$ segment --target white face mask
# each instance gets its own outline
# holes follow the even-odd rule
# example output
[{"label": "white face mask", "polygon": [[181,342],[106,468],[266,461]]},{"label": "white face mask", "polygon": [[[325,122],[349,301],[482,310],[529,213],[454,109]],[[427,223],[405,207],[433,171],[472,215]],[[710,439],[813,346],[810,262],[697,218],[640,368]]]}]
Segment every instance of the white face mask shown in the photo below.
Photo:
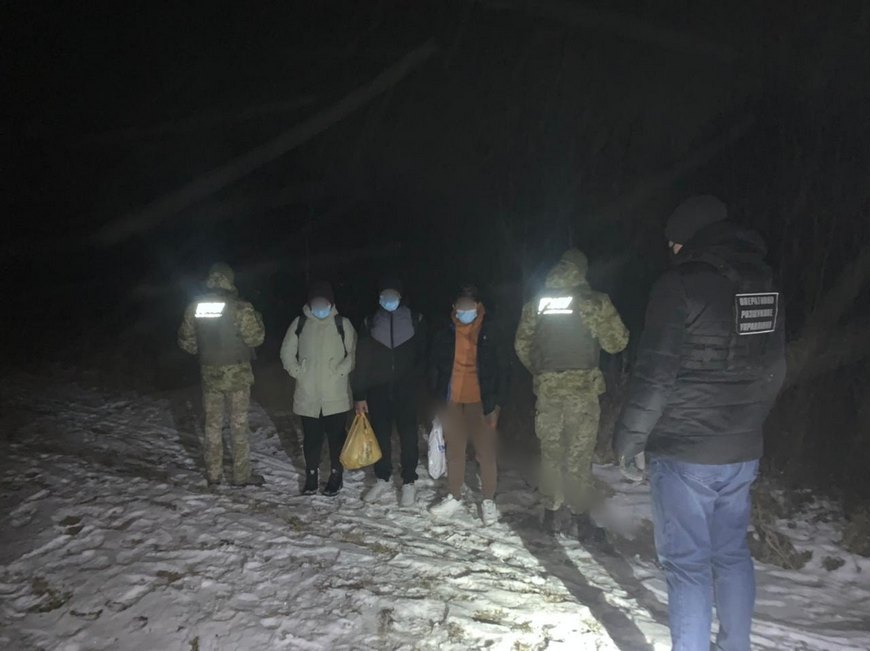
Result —
[{"label": "white face mask", "polygon": [[392,290],[387,290],[382,293],[379,298],[379,305],[385,310],[389,312],[394,312],[400,306],[401,300],[401,296],[396,292]]},{"label": "white face mask", "polygon": [[332,309],[332,305],[326,301],[318,300],[309,305],[312,315],[316,318],[322,320],[327,318],[331,313]]},{"label": "white face mask", "polygon": [[457,309],[456,312],[457,319],[463,324],[467,325],[474,322],[478,315],[478,311],[475,307],[471,309]]}]

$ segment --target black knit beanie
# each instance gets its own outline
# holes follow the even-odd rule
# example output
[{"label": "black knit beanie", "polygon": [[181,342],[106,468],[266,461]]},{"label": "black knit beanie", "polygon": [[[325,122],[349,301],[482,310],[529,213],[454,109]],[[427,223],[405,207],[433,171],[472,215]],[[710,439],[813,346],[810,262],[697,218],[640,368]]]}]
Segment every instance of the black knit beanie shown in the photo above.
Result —
[{"label": "black knit beanie", "polygon": [[719,199],[711,195],[698,195],[685,200],[676,209],[668,219],[665,229],[666,236],[670,242],[686,245],[701,229],[711,224],[726,220],[728,216],[726,205]]}]

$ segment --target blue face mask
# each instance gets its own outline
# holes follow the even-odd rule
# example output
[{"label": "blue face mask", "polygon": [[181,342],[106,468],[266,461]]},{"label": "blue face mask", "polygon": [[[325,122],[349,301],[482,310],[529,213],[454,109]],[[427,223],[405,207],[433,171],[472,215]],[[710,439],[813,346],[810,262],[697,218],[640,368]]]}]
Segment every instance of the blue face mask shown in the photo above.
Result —
[{"label": "blue face mask", "polygon": [[393,297],[385,297],[381,296],[379,300],[379,303],[382,308],[388,312],[393,312],[399,307],[400,303],[400,299]]},{"label": "blue face mask", "polygon": [[456,313],[457,319],[463,324],[467,325],[471,323],[476,319],[478,314],[477,309],[470,309],[466,310],[457,310]]},{"label": "blue face mask", "polygon": [[316,318],[321,320],[326,319],[330,315],[332,310],[331,306],[323,307],[319,306],[311,309],[312,315]]}]

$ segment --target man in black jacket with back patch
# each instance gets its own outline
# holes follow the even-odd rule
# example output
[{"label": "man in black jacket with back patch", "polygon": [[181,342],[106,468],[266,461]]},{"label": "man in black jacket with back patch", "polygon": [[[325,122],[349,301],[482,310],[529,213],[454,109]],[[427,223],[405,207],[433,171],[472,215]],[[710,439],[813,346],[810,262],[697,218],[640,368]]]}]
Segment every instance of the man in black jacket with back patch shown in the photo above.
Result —
[{"label": "man in black jacket with back patch", "polygon": [[627,401],[616,428],[614,446],[622,468],[633,469],[635,457],[644,451],[648,454],[657,552],[667,578],[671,635],[674,650],[696,651],[709,649],[714,597],[720,626],[715,647],[723,651],[748,651],[755,594],[754,570],[746,539],[751,510],[750,488],[756,476],[763,445],[762,428],[785,378],[783,305],[764,257],[767,249],[760,235],[727,221],[727,207],[713,196],[697,196],[684,201],[669,218],[666,229],[675,265],[658,280],[652,290]]}]

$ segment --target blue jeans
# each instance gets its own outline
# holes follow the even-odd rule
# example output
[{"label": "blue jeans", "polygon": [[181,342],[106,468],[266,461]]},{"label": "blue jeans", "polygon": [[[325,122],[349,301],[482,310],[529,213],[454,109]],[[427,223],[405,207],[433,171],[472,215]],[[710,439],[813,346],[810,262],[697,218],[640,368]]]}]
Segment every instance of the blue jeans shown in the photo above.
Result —
[{"label": "blue jeans", "polygon": [[754,567],[747,542],[747,533],[751,512],[750,488],[758,473],[758,461],[721,465],[706,465],[681,462],[661,457],[653,457],[650,466],[656,550],[667,579],[669,623],[674,651],[709,651],[714,599],[719,623],[716,647],[722,651],[749,651],[751,626],[755,597]]}]

